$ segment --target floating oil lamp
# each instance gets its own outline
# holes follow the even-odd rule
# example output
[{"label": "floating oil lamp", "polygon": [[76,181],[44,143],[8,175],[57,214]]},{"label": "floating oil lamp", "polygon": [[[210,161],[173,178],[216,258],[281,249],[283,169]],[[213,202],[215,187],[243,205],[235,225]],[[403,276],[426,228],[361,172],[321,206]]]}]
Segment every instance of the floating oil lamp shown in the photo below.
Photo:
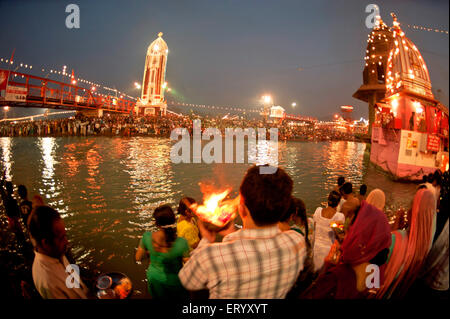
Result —
[{"label": "floating oil lamp", "polygon": [[239,197],[229,200],[224,200],[231,191],[231,188],[221,191],[204,193],[204,200],[202,206],[195,203],[188,207],[200,218],[207,229],[211,231],[218,232],[228,227],[229,223],[235,219],[237,212],[237,206],[239,201]]}]

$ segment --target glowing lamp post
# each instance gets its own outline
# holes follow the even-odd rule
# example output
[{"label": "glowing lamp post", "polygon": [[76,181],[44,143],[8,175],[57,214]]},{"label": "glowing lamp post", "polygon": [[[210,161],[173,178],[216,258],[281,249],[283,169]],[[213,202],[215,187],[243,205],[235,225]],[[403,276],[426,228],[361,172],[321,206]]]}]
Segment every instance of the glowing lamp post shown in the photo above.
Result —
[{"label": "glowing lamp post", "polygon": [[9,106],[4,106],[4,116],[5,120],[7,117],[7,113],[9,110]]},{"label": "glowing lamp post", "polygon": [[263,97],[262,95],[263,108],[263,112],[265,120],[267,121],[268,116],[270,111],[270,107],[273,101],[271,96],[269,95],[264,95]]}]

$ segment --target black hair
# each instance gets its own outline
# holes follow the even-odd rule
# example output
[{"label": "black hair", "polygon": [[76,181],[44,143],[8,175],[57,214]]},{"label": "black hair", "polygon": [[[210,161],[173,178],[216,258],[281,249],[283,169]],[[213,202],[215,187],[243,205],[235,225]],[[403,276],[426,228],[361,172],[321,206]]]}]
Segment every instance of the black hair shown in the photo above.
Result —
[{"label": "black hair", "polygon": [[328,199],[328,206],[334,208],[336,208],[338,205],[341,199],[341,195],[339,192],[335,191],[331,191],[329,194]]},{"label": "black hair", "polygon": [[433,175],[433,181],[435,181],[437,185],[441,185],[442,183],[442,174],[440,170],[436,170]]},{"label": "black hair", "polygon": [[290,205],[288,209],[285,214],[281,215],[280,222],[287,222],[291,216],[298,216],[301,220],[304,226],[305,230],[305,241],[308,247],[312,247],[308,239],[308,235],[309,233],[307,216],[305,203],[300,199],[295,197],[291,197]]},{"label": "black hair", "polygon": [[185,197],[180,200],[179,205],[177,210],[178,214],[185,216],[186,216],[186,211],[191,211],[187,205],[186,204],[187,202],[190,206],[191,205],[197,202],[194,199],[190,197]]},{"label": "black hair", "polygon": [[352,183],[348,182],[346,182],[346,184],[345,182],[341,188],[341,191],[342,193],[347,195],[352,193],[353,191],[352,187]]},{"label": "black hair", "polygon": [[27,198],[27,188],[23,185],[19,185],[17,190],[20,197],[23,199]]},{"label": "black hair", "polygon": [[52,242],[55,236],[53,229],[54,222],[61,219],[60,214],[54,209],[48,206],[40,206],[35,209],[31,215],[28,220],[28,229],[32,238],[35,239],[39,245],[44,238]]},{"label": "black hair", "polygon": [[337,184],[339,187],[343,185],[345,182],[345,177],[341,176],[339,176],[337,180]]},{"label": "black hair", "polygon": [[[260,166],[253,165],[246,173],[240,186],[240,194],[243,196],[245,204],[248,209],[253,220],[257,226],[263,226],[276,224],[289,208],[290,204],[293,187],[293,182],[290,176],[281,168],[273,168],[276,173],[270,174],[260,174]],[[269,165],[262,165],[267,167]]]},{"label": "black hair", "polygon": [[176,220],[175,214],[170,206],[166,204],[158,207],[155,210],[153,216],[155,220],[157,226],[162,228],[163,232],[164,232],[166,244],[170,246],[175,241],[177,237],[176,226],[163,227],[175,224]]},{"label": "black hair", "polygon": [[369,262],[370,264],[374,264],[378,266],[381,266],[386,263],[390,250],[387,248],[385,248],[378,252],[376,256],[372,258]]},{"label": "black hair", "polygon": [[433,181],[433,176],[434,178],[433,173],[429,173],[427,177],[427,182],[432,183]]},{"label": "black hair", "polygon": [[423,175],[422,178],[422,183],[426,183],[428,181],[427,176],[428,175]]},{"label": "black hair", "polygon": [[359,190],[360,195],[364,196],[367,192],[367,185],[363,184],[360,186],[360,192]]}]

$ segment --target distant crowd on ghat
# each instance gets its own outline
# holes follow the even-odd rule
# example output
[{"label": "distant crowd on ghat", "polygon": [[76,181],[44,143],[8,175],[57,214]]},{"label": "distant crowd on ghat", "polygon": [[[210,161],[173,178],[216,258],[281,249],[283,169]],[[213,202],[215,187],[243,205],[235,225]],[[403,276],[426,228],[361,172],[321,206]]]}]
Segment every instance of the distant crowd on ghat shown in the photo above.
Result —
[{"label": "distant crowd on ghat", "polygon": [[25,136],[31,136],[35,137],[44,136],[144,136],[170,137],[172,130],[179,127],[187,128],[192,135],[193,120],[199,118],[202,122],[202,130],[209,127],[219,128],[224,135],[225,128],[239,128],[278,127],[280,140],[305,139],[313,140],[332,139],[340,139],[351,140],[354,135],[345,133],[336,132],[328,128],[316,129],[313,124],[293,125],[280,125],[276,123],[265,123],[261,120],[256,120],[233,118],[226,118],[192,115],[178,116],[170,113],[166,116],[149,116],[137,117],[107,114],[102,117],[89,117],[79,114],[70,118],[49,120],[51,119],[29,121],[11,122],[0,122],[0,136],[6,137]]},{"label": "distant crowd on ghat", "polygon": [[[352,184],[339,176],[336,186],[329,193],[326,207],[318,207],[310,218],[304,203],[300,198],[293,197],[293,180],[281,167],[273,174],[260,174],[258,166],[252,166],[246,173],[240,185],[238,211],[242,227],[231,221],[220,229],[199,218],[190,207],[197,201],[189,197],[182,198],[175,213],[172,207],[164,204],[154,210],[153,216],[157,230],[143,234],[135,254],[136,262],[149,262],[146,274],[149,294],[155,299],[218,298],[380,299],[420,297],[425,298],[442,298],[448,293],[449,283],[449,172],[437,171],[424,177],[411,201],[409,211],[399,210],[393,224],[389,224],[385,211],[385,193],[380,189],[374,189],[367,195],[367,185],[361,185],[356,193]],[[68,288],[66,284],[68,259],[68,243],[64,221],[58,212],[45,204],[38,194],[29,201],[26,187],[20,184],[15,195],[13,183],[2,178],[0,187],[3,206],[8,219],[9,230],[19,241],[28,236],[34,248],[34,258],[32,266],[32,283],[22,282],[23,296],[31,298],[33,289],[37,298],[95,298],[94,287],[84,284],[81,278],[80,288]]]}]

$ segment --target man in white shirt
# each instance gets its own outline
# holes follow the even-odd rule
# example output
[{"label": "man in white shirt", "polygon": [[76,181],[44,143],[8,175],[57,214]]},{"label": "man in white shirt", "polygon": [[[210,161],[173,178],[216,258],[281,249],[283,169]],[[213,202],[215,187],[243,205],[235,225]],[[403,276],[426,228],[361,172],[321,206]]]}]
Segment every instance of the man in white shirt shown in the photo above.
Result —
[{"label": "man in white shirt", "polygon": [[80,278],[77,267],[71,266],[65,255],[68,243],[64,223],[57,211],[47,206],[39,206],[32,214],[29,220],[29,228],[31,239],[35,248],[35,257],[32,268],[32,275],[35,286],[42,298],[47,299],[86,299],[88,290]]}]

